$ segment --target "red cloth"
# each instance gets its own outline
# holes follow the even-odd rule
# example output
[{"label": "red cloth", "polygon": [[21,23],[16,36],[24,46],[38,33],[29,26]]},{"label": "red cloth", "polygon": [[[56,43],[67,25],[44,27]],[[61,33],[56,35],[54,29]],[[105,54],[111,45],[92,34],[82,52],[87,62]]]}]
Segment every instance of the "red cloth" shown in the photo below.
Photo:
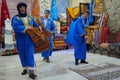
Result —
[{"label": "red cloth", "polygon": [[6,0],[2,0],[1,11],[1,21],[0,30],[0,34],[3,34],[3,31],[5,26],[5,22],[4,22],[8,17],[10,20],[10,16],[7,4]]},{"label": "red cloth", "polygon": [[107,23],[109,16],[108,14],[105,14],[103,18],[101,29],[99,41],[99,43],[105,43],[106,41],[109,30],[106,26],[107,26]]},{"label": "red cloth", "polygon": [[67,31],[67,26],[62,26],[61,28],[61,32],[63,32]]},{"label": "red cloth", "polygon": [[103,30],[103,37],[102,41],[103,43],[107,42],[107,37],[109,33],[109,28],[105,26]]}]

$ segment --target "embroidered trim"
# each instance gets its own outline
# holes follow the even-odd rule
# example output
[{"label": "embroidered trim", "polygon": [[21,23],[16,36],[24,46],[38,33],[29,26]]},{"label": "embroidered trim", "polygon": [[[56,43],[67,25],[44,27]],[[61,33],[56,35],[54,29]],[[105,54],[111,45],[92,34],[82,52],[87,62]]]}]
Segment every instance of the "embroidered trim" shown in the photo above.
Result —
[{"label": "embroidered trim", "polygon": [[[26,27],[30,25],[29,24],[32,19],[32,17],[31,16],[27,16],[27,22],[23,19],[21,18],[22,21]],[[20,21],[20,17],[16,16],[17,20]]]}]

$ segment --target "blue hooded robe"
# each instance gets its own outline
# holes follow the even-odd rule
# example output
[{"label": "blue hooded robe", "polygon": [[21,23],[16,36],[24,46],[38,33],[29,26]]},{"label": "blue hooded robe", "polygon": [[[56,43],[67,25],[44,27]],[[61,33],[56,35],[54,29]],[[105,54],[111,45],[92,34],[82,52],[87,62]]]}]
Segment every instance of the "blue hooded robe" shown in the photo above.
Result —
[{"label": "blue hooded robe", "polygon": [[86,35],[87,34],[85,30],[83,29],[86,27],[88,27],[89,23],[89,19],[87,18],[85,23],[85,21],[84,16],[81,16],[80,18],[79,16],[75,24],[74,33],[74,53],[75,59],[81,60],[85,60],[86,58],[86,38],[85,40],[84,35]]},{"label": "blue hooded robe", "polygon": [[65,41],[67,44],[74,45],[74,34],[73,36],[74,32],[74,29],[75,25],[74,27],[76,20],[77,19],[72,19],[70,26],[70,28],[68,32],[68,34]]},{"label": "blue hooded robe", "polygon": [[[25,31],[26,27],[24,22],[22,18],[17,16],[14,16],[12,20],[12,26],[14,30],[15,34],[17,48],[21,62],[21,63],[23,67],[34,67],[35,66],[34,57],[34,46],[33,42],[30,37],[29,37],[27,33],[25,33]],[[28,20],[27,25],[31,26],[36,27],[38,27],[39,26],[31,16],[27,16],[27,22]]]},{"label": "blue hooded robe", "polygon": [[[48,57],[52,55],[53,47],[53,39],[51,34],[50,39],[50,49],[43,52],[42,53],[42,57],[46,58],[50,58]],[[55,30],[55,26],[52,19],[48,19],[46,25],[45,27],[44,25],[44,27],[53,33]],[[44,20],[44,18],[41,18],[42,24],[45,25]]]}]

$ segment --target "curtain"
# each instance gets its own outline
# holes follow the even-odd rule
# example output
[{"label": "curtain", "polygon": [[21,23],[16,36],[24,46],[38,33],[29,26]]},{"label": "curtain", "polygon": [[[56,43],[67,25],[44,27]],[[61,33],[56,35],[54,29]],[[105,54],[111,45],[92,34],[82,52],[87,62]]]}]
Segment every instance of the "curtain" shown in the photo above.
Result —
[{"label": "curtain", "polygon": [[54,20],[58,20],[58,12],[56,4],[56,0],[52,0],[52,4],[51,8],[50,17]]},{"label": "curtain", "polygon": [[[66,10],[69,5],[69,0],[57,0],[56,2],[58,13],[58,14],[62,13],[66,13]],[[63,4],[64,4],[64,5],[63,6]]]},{"label": "curtain", "polygon": [[8,17],[10,20],[10,16],[7,4],[6,0],[2,0],[1,11],[1,21],[0,30],[0,34],[3,34],[3,31],[5,26],[5,22],[4,22]]}]

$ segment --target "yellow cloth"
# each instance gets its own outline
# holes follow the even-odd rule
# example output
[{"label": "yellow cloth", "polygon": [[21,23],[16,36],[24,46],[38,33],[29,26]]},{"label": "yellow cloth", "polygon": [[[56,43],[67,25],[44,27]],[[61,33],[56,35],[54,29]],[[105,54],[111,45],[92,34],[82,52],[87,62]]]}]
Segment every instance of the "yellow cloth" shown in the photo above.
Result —
[{"label": "yellow cloth", "polygon": [[22,22],[23,21],[25,27],[24,32],[24,34],[29,25],[29,21],[27,20],[30,20],[28,16],[24,18],[22,18]]},{"label": "yellow cloth", "polygon": [[28,27],[29,25],[28,21],[28,17],[27,16],[24,20],[22,17],[23,24],[24,22],[25,27]]},{"label": "yellow cloth", "polygon": [[91,38],[92,37],[91,33],[91,29],[89,27],[87,28],[86,29],[87,35],[88,37],[86,41],[87,44],[90,44]]},{"label": "yellow cloth", "polygon": [[71,17],[74,18],[78,18],[78,17],[80,14],[79,7],[75,7],[77,8],[68,8],[68,12]]},{"label": "yellow cloth", "polygon": [[[88,26],[90,27],[86,28],[87,35],[88,37],[86,41],[87,44],[90,44],[91,40],[94,40],[94,39],[92,39],[92,35],[93,37],[94,38],[95,38],[96,33],[98,29],[98,25],[94,25],[92,26]],[[91,31],[92,29],[95,34],[93,36],[91,33]]]}]

